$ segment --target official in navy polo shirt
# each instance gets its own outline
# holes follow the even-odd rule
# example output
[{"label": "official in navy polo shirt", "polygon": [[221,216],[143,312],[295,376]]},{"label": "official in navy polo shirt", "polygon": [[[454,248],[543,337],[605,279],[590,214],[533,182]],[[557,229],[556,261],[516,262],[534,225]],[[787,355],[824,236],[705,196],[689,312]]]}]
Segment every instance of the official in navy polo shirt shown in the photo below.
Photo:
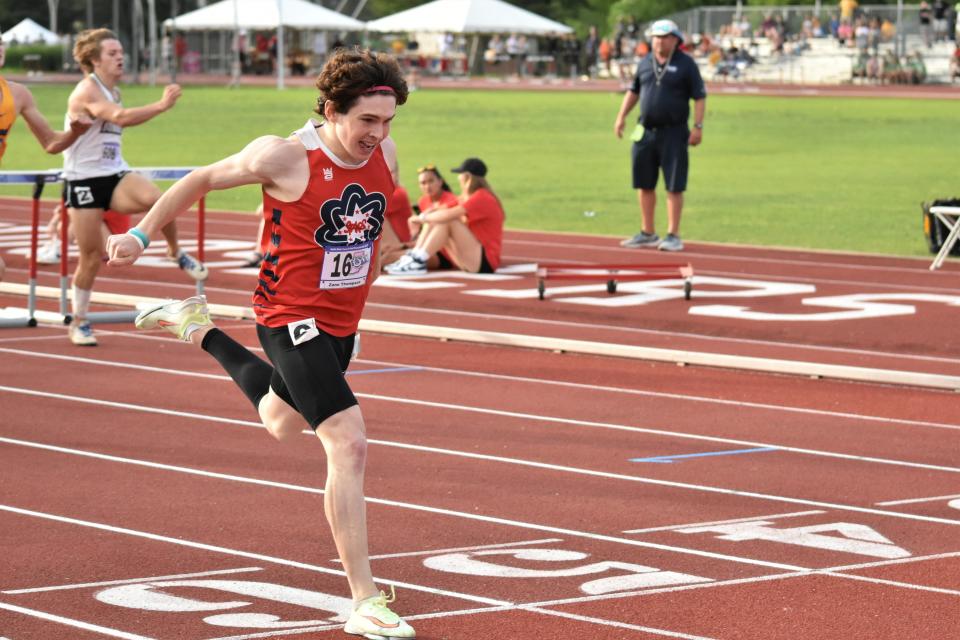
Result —
[{"label": "official in navy polo shirt", "polygon": [[[618,138],[622,137],[627,116],[636,104],[640,103],[639,121],[643,128],[643,136],[632,145],[632,171],[633,187],[637,189],[642,216],[642,230],[620,244],[626,247],[654,247],[666,251],[679,251],[683,249],[679,228],[688,173],[688,145],[697,146],[702,140],[706,93],[703,81],[696,63],[678,48],[684,37],[678,26],[670,20],[659,20],[646,32],[651,39],[651,53],[640,61],[631,87],[625,94],[613,129]],[[664,176],[667,198],[668,234],[661,240],[655,230],[656,186],[661,169]],[[693,129],[689,128],[690,100],[694,101]]]}]

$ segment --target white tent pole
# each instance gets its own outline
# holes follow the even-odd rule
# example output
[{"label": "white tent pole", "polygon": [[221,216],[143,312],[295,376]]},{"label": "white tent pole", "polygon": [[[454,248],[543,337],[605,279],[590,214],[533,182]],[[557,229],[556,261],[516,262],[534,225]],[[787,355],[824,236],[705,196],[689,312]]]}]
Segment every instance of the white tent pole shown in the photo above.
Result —
[{"label": "white tent pole", "polygon": [[285,66],[284,43],[283,8],[283,0],[277,0],[278,14],[277,41],[277,88],[280,90],[284,89],[284,76]]},{"label": "white tent pole", "polygon": [[241,50],[238,4],[238,0],[233,0],[232,4],[234,24],[234,60],[232,65],[231,82],[231,86],[239,86],[242,73],[242,54]]},{"label": "white tent pole", "polygon": [[149,15],[148,17],[149,39],[149,82],[150,86],[156,86],[157,70],[157,33],[156,10],[156,0],[148,0]]}]

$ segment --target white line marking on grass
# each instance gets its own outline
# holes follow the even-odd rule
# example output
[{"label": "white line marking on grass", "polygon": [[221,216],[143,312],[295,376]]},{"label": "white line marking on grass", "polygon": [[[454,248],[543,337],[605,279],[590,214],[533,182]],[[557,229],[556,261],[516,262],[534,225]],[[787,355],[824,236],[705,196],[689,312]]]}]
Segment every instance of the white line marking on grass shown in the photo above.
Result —
[{"label": "white line marking on grass", "polygon": [[[214,545],[101,523],[41,512],[0,504],[0,511],[6,511],[11,513],[106,531],[210,552],[251,559],[263,562],[321,573],[345,577],[346,572],[317,565]],[[511,604],[505,601],[418,585],[411,583],[374,577],[375,582],[437,595],[452,597],[483,604],[498,605]]]},{"label": "white line marking on grass", "polygon": [[87,583],[82,583],[1,591],[5,594],[23,594],[97,587],[125,584],[134,584],[146,581],[169,580],[209,576],[261,571],[260,567],[249,567],[236,569],[216,570],[185,574],[159,576]]},{"label": "white line marking on grass", "polygon": [[[633,546],[642,547],[778,569],[805,570],[805,567],[775,563],[675,546],[654,543],[520,521],[476,514],[367,496],[364,500],[369,503],[436,514],[569,536]],[[321,495],[326,492],[322,489],[206,471],[193,468],[145,461],[15,439],[0,437],[0,442],[72,455],[183,473],[187,474],[248,484]],[[327,570],[343,576],[341,571]]]},{"label": "white line marking on grass", "polygon": [[682,528],[706,526],[725,524],[731,524],[743,522],[748,522],[756,520],[771,520],[781,518],[787,518],[826,513],[825,511],[819,510],[810,510],[806,511],[776,514],[734,519],[679,525],[664,526],[658,527],[626,530],[622,533],[631,534],[636,534],[678,529]]},{"label": "white line marking on grass", "polygon": [[928,497],[879,502],[875,503],[878,506],[889,506],[940,501],[948,501],[953,499],[960,498],[960,493],[951,495]]},{"label": "white line marking on grass", "polygon": [[[373,439],[368,439],[369,443],[406,449],[481,460],[491,461],[606,478],[730,495],[862,513],[943,524],[960,525],[960,520],[954,520],[819,501],[736,490],[696,484],[675,482],[645,477],[624,475],[509,458]],[[247,421],[119,403],[9,387],[0,386],[0,390],[104,406],[108,406],[144,412],[152,412],[213,422],[217,422],[264,429],[261,424]],[[358,397],[371,397],[359,393]],[[555,531],[544,527],[543,531]]]},{"label": "white line marking on grass", "polygon": [[7,603],[0,602],[0,609],[4,609],[16,613],[64,625],[89,631],[116,638],[120,638],[126,640],[155,640],[148,637],[125,632],[64,617],[32,609],[25,608]]}]

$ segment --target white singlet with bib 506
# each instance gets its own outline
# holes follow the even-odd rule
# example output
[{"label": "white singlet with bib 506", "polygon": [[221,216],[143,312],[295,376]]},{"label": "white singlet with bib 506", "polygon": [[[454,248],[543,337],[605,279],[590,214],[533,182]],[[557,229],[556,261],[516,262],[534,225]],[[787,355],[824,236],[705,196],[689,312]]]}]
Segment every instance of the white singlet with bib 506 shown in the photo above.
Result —
[{"label": "white singlet with bib 506", "polygon": [[[121,142],[122,126],[97,118],[86,132],[80,136],[74,144],[63,152],[64,158],[64,177],[69,180],[76,180],[113,175],[130,169],[121,154]],[[110,102],[120,105],[119,96],[108,89],[94,73],[91,77]],[[65,128],[69,129],[70,114],[67,114]]]}]

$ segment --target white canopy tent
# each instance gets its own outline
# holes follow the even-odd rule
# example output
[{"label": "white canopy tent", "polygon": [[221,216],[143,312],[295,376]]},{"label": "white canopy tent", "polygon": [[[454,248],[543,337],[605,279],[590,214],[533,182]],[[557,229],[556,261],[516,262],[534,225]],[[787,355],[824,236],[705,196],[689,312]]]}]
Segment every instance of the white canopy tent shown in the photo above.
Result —
[{"label": "white canopy tent", "polygon": [[543,17],[500,0],[436,0],[368,23],[367,30],[382,32],[425,32],[473,34],[472,43],[468,58],[471,68],[476,58],[480,34],[507,34],[540,35],[572,33],[573,29],[563,24]]},{"label": "white canopy tent", "polygon": [[325,31],[363,31],[366,27],[364,23],[345,15],[305,0],[222,0],[216,3],[164,21],[165,26],[183,31],[238,31],[242,29],[277,31],[277,59],[281,62],[277,66],[277,87],[282,89],[284,85],[284,28]]},{"label": "white canopy tent", "polygon": [[3,32],[2,37],[3,42],[8,43],[15,40],[19,43],[26,44],[41,42],[52,45],[61,43],[60,37],[55,33],[45,28],[28,17],[26,18],[7,31]]},{"label": "white canopy tent", "polygon": [[383,32],[436,32],[474,34],[505,34],[512,33],[530,35],[562,34],[571,33],[573,29],[563,24],[543,17],[500,0],[435,0],[425,4],[367,23],[367,30]]},{"label": "white canopy tent", "polygon": [[[288,28],[345,31],[361,31],[365,29],[365,24],[348,16],[304,0],[224,0],[176,17],[175,24],[177,29],[186,31],[195,30],[232,30],[236,28],[260,30],[276,29],[281,25]],[[163,24],[170,25],[175,21],[169,19]]]}]

